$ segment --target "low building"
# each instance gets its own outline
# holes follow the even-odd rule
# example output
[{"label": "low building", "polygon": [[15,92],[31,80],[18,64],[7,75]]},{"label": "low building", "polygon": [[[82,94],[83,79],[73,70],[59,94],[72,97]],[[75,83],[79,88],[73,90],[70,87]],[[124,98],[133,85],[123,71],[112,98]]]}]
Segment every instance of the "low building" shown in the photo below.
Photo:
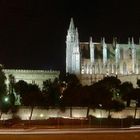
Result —
[{"label": "low building", "polygon": [[60,71],[46,70],[31,70],[15,69],[5,69],[3,70],[5,74],[7,79],[6,78],[6,83],[8,86],[9,80],[9,75],[10,75],[14,76],[15,80],[15,82],[18,82],[19,80],[23,80],[28,83],[30,83],[37,84],[41,89],[43,85],[43,81],[50,79],[52,81],[56,78],[58,78],[60,73]]}]

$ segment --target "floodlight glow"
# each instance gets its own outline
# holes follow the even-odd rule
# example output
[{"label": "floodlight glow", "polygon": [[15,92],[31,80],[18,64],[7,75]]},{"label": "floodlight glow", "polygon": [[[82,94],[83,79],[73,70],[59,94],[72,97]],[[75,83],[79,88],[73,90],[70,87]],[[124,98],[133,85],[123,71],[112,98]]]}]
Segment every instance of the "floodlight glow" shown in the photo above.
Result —
[{"label": "floodlight glow", "polygon": [[9,100],[8,96],[7,98],[6,96],[4,99],[5,102],[8,102]]},{"label": "floodlight glow", "polygon": [[41,119],[43,117],[45,116],[42,114],[40,114]]},{"label": "floodlight glow", "polygon": [[99,104],[100,107],[102,107],[102,104]]},{"label": "floodlight glow", "polygon": [[98,118],[102,118],[101,114],[99,113],[95,116]]}]

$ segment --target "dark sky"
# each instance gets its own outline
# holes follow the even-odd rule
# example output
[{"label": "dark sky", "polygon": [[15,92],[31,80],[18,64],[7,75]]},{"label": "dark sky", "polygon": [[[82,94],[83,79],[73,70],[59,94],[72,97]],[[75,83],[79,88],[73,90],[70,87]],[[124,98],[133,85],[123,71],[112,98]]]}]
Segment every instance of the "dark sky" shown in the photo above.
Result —
[{"label": "dark sky", "polygon": [[88,41],[91,35],[95,41],[100,41],[101,37],[105,36],[107,41],[111,42],[113,36],[117,36],[120,42],[127,42],[128,36],[133,36],[136,38],[135,40],[137,43],[140,35],[140,5],[138,1],[134,0],[92,0],[92,4],[89,0],[55,0],[0,0],[0,62],[7,68],[14,68],[37,69],[48,69],[61,70],[65,68],[65,43],[66,35],[69,24],[70,18],[73,17],[75,24],[78,28],[79,31],[80,41]]}]

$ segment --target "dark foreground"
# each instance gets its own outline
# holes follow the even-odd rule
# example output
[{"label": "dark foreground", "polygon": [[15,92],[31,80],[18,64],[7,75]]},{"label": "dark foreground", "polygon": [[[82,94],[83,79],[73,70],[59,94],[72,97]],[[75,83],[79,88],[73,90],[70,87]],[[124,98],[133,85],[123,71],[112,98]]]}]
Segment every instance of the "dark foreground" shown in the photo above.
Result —
[{"label": "dark foreground", "polygon": [[138,129],[119,129],[121,130],[117,129],[97,129],[91,130],[93,129],[87,129],[86,131],[85,127],[82,131],[82,129],[62,129],[42,130],[43,129],[37,130],[32,129],[22,130],[17,132],[9,129],[7,133],[6,132],[6,131],[1,129],[0,139],[5,140],[42,140],[77,140],[75,139],[82,140],[119,140],[139,140],[140,138],[140,130]]},{"label": "dark foreground", "polygon": [[0,140],[77,140],[75,139],[82,140],[139,140],[140,138],[140,127],[134,128],[131,127],[133,124],[134,126],[140,124],[140,120],[134,121],[131,119],[126,119],[122,120],[116,119],[98,119],[94,118],[77,120],[76,119],[72,119],[52,118],[54,119],[49,119],[46,121],[26,121],[18,120],[20,121],[15,120],[11,120],[3,121],[0,122]]}]

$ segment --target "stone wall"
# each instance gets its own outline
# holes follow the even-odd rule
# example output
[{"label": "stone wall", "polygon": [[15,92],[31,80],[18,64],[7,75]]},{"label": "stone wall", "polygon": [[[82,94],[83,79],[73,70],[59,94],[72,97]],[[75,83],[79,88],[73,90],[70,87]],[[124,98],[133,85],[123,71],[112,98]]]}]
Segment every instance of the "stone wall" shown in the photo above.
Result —
[{"label": "stone wall", "polygon": [[[50,118],[62,117],[63,118],[70,118],[70,108],[67,108],[64,110],[63,111],[58,108],[52,108],[44,109],[36,107],[33,109],[32,120],[44,120]],[[112,110],[110,114],[112,118],[121,118],[134,117],[135,112],[135,108],[127,108],[122,111],[118,112],[114,112]],[[87,107],[81,108],[83,107],[73,107],[72,110],[72,117],[75,118],[85,118],[87,113]],[[29,119],[31,112],[31,107],[20,107],[20,108],[17,113],[17,117],[18,116],[23,120],[29,120]],[[94,116],[98,118],[107,118],[109,113],[108,111],[99,109],[90,109],[89,114],[90,115]],[[12,118],[12,114],[10,113],[6,113],[8,114],[2,114],[1,119],[2,120],[6,120]],[[138,108],[136,118],[140,118],[140,108]]]}]

